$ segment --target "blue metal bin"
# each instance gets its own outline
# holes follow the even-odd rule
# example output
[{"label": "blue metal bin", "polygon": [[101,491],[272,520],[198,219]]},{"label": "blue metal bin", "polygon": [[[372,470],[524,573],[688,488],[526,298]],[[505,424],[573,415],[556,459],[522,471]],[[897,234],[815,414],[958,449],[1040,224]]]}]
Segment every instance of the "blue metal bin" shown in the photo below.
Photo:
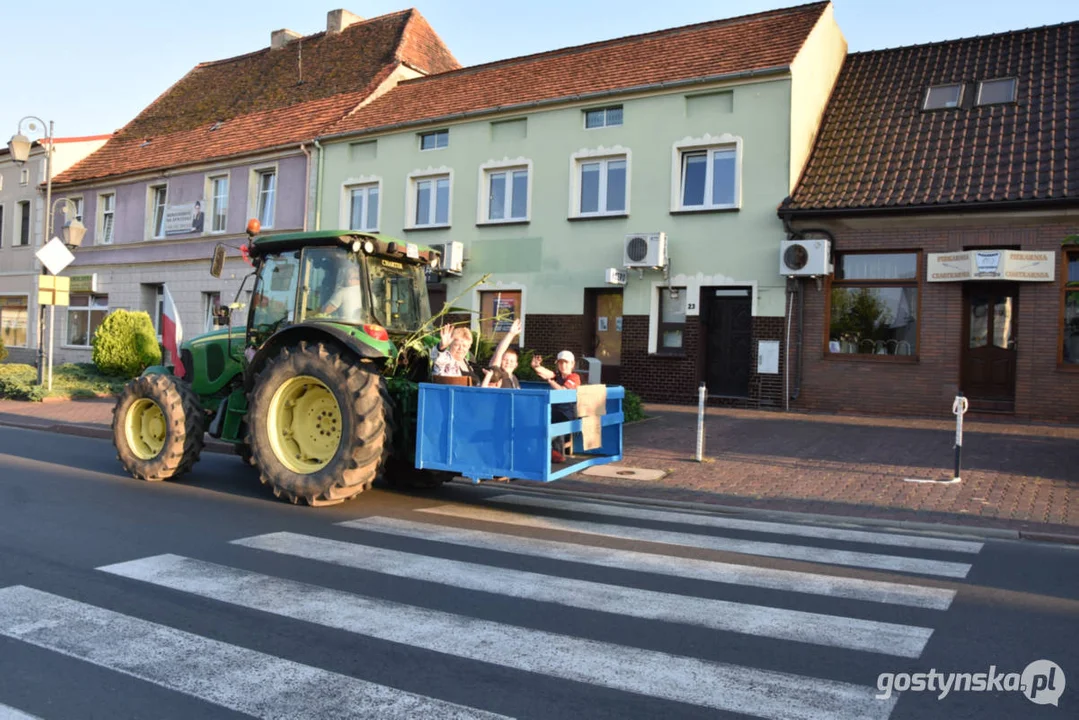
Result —
[{"label": "blue metal bin", "polygon": [[[606,414],[601,416],[601,448],[583,451],[580,433],[583,421],[552,422],[552,405],[577,402],[577,390],[554,390],[542,383],[526,383],[520,390],[419,383],[415,463],[417,468],[450,471],[475,481],[500,477],[549,482],[592,466],[622,460],[623,390],[621,386],[607,386]],[[574,453],[563,462],[552,466],[551,447],[554,437],[572,434]]]}]

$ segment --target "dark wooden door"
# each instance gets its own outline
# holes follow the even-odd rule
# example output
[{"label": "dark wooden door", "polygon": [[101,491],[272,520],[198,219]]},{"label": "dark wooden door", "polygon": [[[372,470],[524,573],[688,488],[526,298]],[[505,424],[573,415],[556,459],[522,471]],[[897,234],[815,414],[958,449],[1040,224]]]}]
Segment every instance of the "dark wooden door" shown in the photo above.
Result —
[{"label": "dark wooden door", "polygon": [[750,290],[737,288],[708,289],[702,288],[701,293],[705,340],[705,382],[710,396],[748,397],[752,354],[752,314]]},{"label": "dark wooden door", "polygon": [[1014,410],[1018,328],[1018,285],[972,285],[965,289],[964,298],[965,314],[961,367],[961,390],[971,400],[972,409],[995,411],[1010,411]]},{"label": "dark wooden door", "polygon": [[[586,322],[588,323],[586,348],[589,356],[599,359],[601,363],[601,382],[610,385],[621,384],[622,319],[623,295],[621,290],[605,290],[587,289],[586,294]],[[597,379],[589,379],[594,383]]]}]

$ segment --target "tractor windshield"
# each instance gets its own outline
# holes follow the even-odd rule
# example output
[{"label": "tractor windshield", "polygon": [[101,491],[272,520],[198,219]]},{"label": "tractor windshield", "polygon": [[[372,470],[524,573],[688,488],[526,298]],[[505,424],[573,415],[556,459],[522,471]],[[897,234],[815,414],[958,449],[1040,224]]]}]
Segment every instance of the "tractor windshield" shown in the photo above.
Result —
[{"label": "tractor windshield", "polygon": [[377,257],[369,257],[368,262],[373,314],[377,322],[393,333],[405,333],[414,331],[430,318],[430,308],[426,290],[426,280],[422,265]]},{"label": "tractor windshield", "polygon": [[356,254],[339,247],[313,247],[305,250],[303,280],[301,291],[301,301],[305,319],[328,318],[346,323],[359,324],[366,322],[360,260]]}]

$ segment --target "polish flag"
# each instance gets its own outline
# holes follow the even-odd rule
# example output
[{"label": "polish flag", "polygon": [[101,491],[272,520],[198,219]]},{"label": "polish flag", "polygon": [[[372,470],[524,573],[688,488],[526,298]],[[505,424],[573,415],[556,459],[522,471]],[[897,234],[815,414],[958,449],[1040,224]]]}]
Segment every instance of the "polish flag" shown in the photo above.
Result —
[{"label": "polish flag", "polygon": [[163,288],[163,307],[161,319],[161,331],[163,345],[169,353],[173,363],[175,375],[181,378],[185,377],[186,371],[181,361],[179,349],[183,339],[183,330],[178,311],[166,284]]}]

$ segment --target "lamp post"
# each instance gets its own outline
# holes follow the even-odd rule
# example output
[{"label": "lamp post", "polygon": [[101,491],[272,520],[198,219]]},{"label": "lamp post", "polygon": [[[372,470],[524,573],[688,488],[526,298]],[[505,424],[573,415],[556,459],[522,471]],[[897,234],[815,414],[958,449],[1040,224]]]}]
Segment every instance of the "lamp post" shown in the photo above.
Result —
[{"label": "lamp post", "polygon": [[[26,116],[19,120],[16,134],[8,141],[8,146],[12,159],[20,165],[26,163],[29,158],[32,142],[29,138],[22,134],[23,123],[27,121],[36,121],[42,129],[46,126],[45,122],[34,116]],[[45,220],[45,241],[47,242],[51,232],[52,210],[51,195],[53,142],[54,134],[53,123],[50,119],[48,125],[46,157],[46,204],[47,214]],[[44,380],[44,335],[43,331],[44,313],[44,308],[39,305],[37,334],[38,338],[38,366],[37,379],[38,385],[42,385]],[[33,122],[29,122],[29,131],[37,130]],[[50,323],[50,334],[52,328]]]},{"label": "lamp post", "polygon": [[[77,208],[71,198],[59,198],[48,208],[50,221],[55,215],[55,207],[61,203],[65,203],[63,211],[65,220],[61,233],[63,243],[72,250],[80,246],[87,229],[76,215]],[[49,306],[48,361],[47,389],[51,392],[53,374],[55,322],[55,302]]]}]

